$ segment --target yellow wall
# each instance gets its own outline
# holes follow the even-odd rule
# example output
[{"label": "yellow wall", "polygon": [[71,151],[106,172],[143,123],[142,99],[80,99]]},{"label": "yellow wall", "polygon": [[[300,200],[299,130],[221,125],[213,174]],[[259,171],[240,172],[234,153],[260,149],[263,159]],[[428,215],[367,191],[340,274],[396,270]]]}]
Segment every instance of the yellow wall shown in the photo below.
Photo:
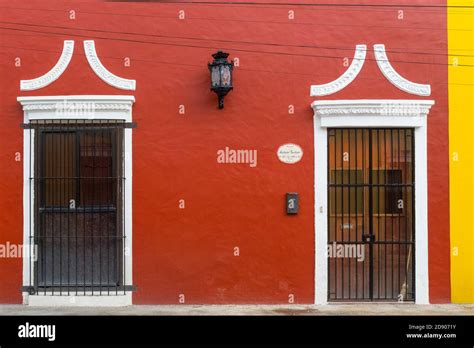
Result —
[{"label": "yellow wall", "polygon": [[[473,123],[474,115],[474,9],[458,8],[449,7],[448,12],[448,18],[449,104],[450,170],[450,225],[451,247],[451,297],[453,303],[474,303],[474,207],[473,202],[474,174],[473,170],[474,134]],[[448,0],[448,6],[474,6],[474,1],[458,0]],[[465,67],[461,65],[469,65],[473,67]],[[472,57],[462,57],[467,54]]]}]

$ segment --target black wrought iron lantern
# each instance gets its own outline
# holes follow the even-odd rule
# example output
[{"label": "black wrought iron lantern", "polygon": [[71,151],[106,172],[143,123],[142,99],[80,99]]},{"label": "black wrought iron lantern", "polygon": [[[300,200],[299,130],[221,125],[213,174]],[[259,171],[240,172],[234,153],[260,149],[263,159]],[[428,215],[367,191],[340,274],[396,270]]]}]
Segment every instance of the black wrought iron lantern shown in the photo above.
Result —
[{"label": "black wrought iron lantern", "polygon": [[218,51],[211,56],[215,59],[212,63],[208,63],[208,67],[210,72],[211,82],[211,91],[213,91],[217,94],[218,98],[218,106],[221,110],[224,106],[224,98],[233,88],[232,74],[233,72],[233,62],[226,61],[229,54],[222,51]]}]

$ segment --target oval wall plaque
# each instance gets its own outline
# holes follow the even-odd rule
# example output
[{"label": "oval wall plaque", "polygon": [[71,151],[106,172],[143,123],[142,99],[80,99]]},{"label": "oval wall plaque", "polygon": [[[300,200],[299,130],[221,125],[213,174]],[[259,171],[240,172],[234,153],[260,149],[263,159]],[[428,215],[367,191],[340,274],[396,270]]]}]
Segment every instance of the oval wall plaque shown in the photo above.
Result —
[{"label": "oval wall plaque", "polygon": [[277,151],[277,155],[280,161],[284,163],[291,164],[297,163],[298,162],[302,159],[303,155],[303,151],[301,147],[300,146],[295,144],[289,143],[290,144],[285,144],[280,146]]}]

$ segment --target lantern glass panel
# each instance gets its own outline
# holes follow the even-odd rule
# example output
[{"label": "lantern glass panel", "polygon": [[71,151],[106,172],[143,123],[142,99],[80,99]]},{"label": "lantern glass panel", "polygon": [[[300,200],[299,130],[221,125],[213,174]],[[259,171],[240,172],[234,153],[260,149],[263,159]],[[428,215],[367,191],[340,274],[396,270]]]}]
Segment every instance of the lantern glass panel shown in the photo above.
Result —
[{"label": "lantern glass panel", "polygon": [[220,67],[221,82],[221,86],[224,87],[230,87],[231,85],[231,76],[230,65],[225,64]]},{"label": "lantern glass panel", "polygon": [[211,71],[211,81],[212,87],[219,87],[220,85],[220,75],[219,66],[212,66]]}]

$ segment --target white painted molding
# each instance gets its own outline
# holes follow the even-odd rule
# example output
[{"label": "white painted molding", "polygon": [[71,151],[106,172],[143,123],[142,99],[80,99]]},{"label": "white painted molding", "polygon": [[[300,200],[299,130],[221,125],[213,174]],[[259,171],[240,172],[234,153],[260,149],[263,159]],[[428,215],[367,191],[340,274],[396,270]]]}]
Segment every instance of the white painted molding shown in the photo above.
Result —
[{"label": "white painted molding", "polygon": [[394,85],[401,90],[411,94],[422,96],[431,96],[431,88],[429,84],[420,84],[412,82],[406,79],[399,74],[395,70],[390,63],[386,54],[385,47],[383,44],[377,44],[373,46],[374,48],[374,52],[377,63],[379,68],[385,77]]},{"label": "white painted molding", "polygon": [[22,106],[24,113],[26,124],[29,120],[38,119],[121,119],[131,121],[132,107],[135,100],[134,96],[124,95],[75,95],[71,96],[45,96],[23,97],[18,97],[17,100]]},{"label": "white painted molding", "polygon": [[25,304],[30,306],[39,307],[123,307],[132,305],[132,293],[111,294],[110,292],[102,291],[101,295],[97,292],[91,293],[86,291],[86,295],[80,293],[68,296],[64,295],[57,295],[53,296],[47,295],[29,295],[25,294]]},{"label": "white painted molding", "polygon": [[[83,109],[89,107],[89,104],[85,102],[67,102],[60,104],[26,104],[22,107],[24,111],[31,111],[48,110],[55,111],[63,105],[70,109]],[[111,104],[99,103],[95,103],[94,109],[107,110],[131,110],[131,104],[127,103],[115,103]]]},{"label": "white painted molding", "polygon": [[71,61],[74,49],[74,40],[65,40],[63,46],[63,50],[61,55],[58,61],[54,67],[49,71],[45,74],[37,78],[28,80],[20,80],[20,90],[24,91],[28,91],[35,90],[42,88],[50,84],[59,78],[64,72]]},{"label": "white painted molding", "polygon": [[434,104],[434,100],[326,100],[324,101],[314,101],[311,105],[314,111],[314,140],[315,166],[314,170],[315,192],[315,304],[324,304],[328,302],[327,231],[328,210],[327,193],[328,182],[327,173],[328,160],[327,155],[327,127],[358,127],[362,128],[373,127],[407,127],[414,128],[415,144],[415,241],[415,287],[416,291],[415,304],[429,304],[428,235],[428,211],[427,174],[427,118],[430,108]]},{"label": "white painted molding", "polygon": [[94,40],[84,40],[84,48],[87,60],[92,69],[98,77],[108,84],[119,89],[128,90],[136,90],[136,81],[119,77],[107,70],[98,57],[96,52]]},{"label": "white painted molding", "polygon": [[[128,95],[68,95],[64,96],[42,96],[18,97],[17,101],[22,105],[24,113],[24,123],[27,124],[34,120],[122,120],[126,122],[132,122],[132,106],[135,100],[134,96]],[[124,215],[125,243],[124,248],[128,251],[124,257],[124,265],[125,271],[124,284],[133,284],[132,211],[132,204],[133,200],[132,193],[132,129],[124,128],[124,171],[126,179],[124,189]],[[24,129],[23,142],[23,233],[24,245],[29,245],[30,237],[34,235],[35,227],[35,218],[31,219],[30,212],[35,209],[35,197],[34,188],[31,184],[32,171],[35,161],[34,141],[35,129]],[[111,296],[99,296],[88,293],[82,296],[68,296],[30,295],[23,291],[23,303],[35,306],[123,306],[132,304],[132,294],[107,294]],[[31,271],[30,258],[23,258],[23,286],[30,286],[35,273]]]},{"label": "white painted molding", "polygon": [[319,85],[311,85],[310,96],[323,96],[332,94],[337,92],[348,86],[352,82],[353,82],[361,70],[365,61],[367,49],[367,45],[356,45],[354,57],[349,67],[340,77],[333,81],[325,84]]},{"label": "white painted molding", "polygon": [[314,111],[314,114],[320,118],[322,127],[336,127],[351,126],[356,127],[363,123],[373,127],[408,126],[419,126],[423,123],[423,119],[427,116],[431,107],[435,102],[432,100],[326,100],[322,101],[314,101],[311,105]]},{"label": "white painted molding", "polygon": [[315,229],[315,275],[314,279],[315,293],[315,304],[320,305],[328,303],[328,259],[327,255],[328,235],[328,226],[327,209],[328,205],[327,198],[327,182],[328,184],[327,171],[328,163],[327,158],[328,142],[327,129],[321,126],[321,119],[315,116],[313,121],[314,123],[314,177],[315,203],[314,207]]}]

